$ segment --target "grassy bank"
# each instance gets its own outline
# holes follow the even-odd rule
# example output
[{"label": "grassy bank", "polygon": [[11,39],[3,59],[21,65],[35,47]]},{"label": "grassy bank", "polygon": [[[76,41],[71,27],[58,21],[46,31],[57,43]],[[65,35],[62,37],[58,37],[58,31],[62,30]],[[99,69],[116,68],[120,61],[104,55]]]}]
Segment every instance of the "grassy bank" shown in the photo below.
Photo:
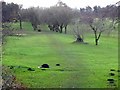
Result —
[{"label": "grassy bank", "polygon": [[[28,87],[51,88],[74,88],[91,88],[103,88],[110,87],[109,82],[108,84],[107,79],[112,78],[116,80],[115,84],[117,85],[118,75],[117,71],[114,71],[115,75],[116,76],[110,76],[109,74],[111,69],[119,70],[118,69],[118,44],[117,35],[113,37],[114,36],[109,36],[103,35],[103,37],[101,37],[100,42],[98,46],[95,46],[94,41],[94,36],[92,35],[87,35],[89,36],[84,39],[90,44],[83,45],[85,44],[73,43],[74,39],[73,35],[68,35],[47,31],[42,30],[42,32],[33,32],[29,33],[25,36],[21,37],[11,36],[7,37],[7,42],[3,48],[4,52],[3,57],[3,65],[8,66],[13,66],[12,70],[16,76],[18,81],[21,81],[24,85]],[[43,64],[49,64],[50,68],[43,70],[42,70],[37,67],[42,65]],[[29,30],[30,24],[23,26]],[[33,71],[29,71],[28,68],[31,68],[35,70]],[[60,66],[56,66],[56,64],[60,64]]]}]

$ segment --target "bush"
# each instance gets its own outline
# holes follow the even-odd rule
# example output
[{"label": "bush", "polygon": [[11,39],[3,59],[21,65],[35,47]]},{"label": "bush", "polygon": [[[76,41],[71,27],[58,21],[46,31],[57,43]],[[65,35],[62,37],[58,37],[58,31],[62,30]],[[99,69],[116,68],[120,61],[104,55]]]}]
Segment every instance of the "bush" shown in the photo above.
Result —
[{"label": "bush", "polygon": [[24,88],[20,83],[17,83],[16,78],[11,72],[9,68],[4,66],[2,66],[2,90],[25,90],[25,86]]}]

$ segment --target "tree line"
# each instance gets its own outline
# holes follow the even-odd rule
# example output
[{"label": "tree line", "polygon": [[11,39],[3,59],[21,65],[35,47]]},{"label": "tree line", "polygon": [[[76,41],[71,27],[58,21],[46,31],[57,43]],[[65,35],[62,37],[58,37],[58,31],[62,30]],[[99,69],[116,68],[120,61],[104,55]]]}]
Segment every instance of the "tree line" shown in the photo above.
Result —
[{"label": "tree line", "polygon": [[37,25],[43,24],[47,24],[49,29],[53,31],[54,31],[62,33],[63,32],[63,28],[65,28],[65,33],[67,33],[67,26],[71,21],[74,17],[74,10],[66,5],[66,4],[62,2],[58,2],[56,5],[49,8],[45,8],[33,7],[26,9],[24,9],[21,11],[22,17],[25,21],[26,20],[30,21],[35,31],[36,29],[37,31]]},{"label": "tree line", "polygon": [[[68,24],[73,23],[77,21],[80,23],[85,23],[83,24],[89,25],[89,26],[93,32],[94,32],[96,45],[98,44],[98,41],[102,33],[106,28],[105,29],[106,25],[105,20],[110,20],[111,22],[109,26],[110,31],[114,29],[117,22],[119,18],[118,17],[119,10],[119,6],[113,5],[107,5],[106,7],[94,6],[93,8],[89,6],[85,7],[86,8],[75,9],[71,8],[61,1],[57,1],[59,2],[55,5],[48,8],[36,7],[32,7],[25,9],[22,8],[22,5],[20,5],[12,3],[7,3],[2,1],[2,22],[15,22],[19,21],[20,23],[20,27],[22,30],[22,21],[27,21],[31,22],[31,24],[34,30],[37,31],[41,31],[40,28],[38,30],[38,25],[45,24],[47,24],[48,28],[52,31],[54,31],[62,33],[64,28],[64,33],[67,33],[67,28]],[[79,37],[81,41],[81,39],[83,38]],[[76,35],[79,36],[81,35]]]}]

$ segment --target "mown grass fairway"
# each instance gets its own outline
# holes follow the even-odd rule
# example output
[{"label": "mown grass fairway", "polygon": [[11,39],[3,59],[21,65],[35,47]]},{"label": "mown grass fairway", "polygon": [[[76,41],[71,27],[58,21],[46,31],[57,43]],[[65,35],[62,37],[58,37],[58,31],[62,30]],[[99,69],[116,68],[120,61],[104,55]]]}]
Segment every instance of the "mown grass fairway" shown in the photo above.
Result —
[{"label": "mown grass fairway", "polygon": [[[113,69],[118,70],[118,41],[117,36],[112,37],[102,36],[100,40],[100,44],[97,46],[95,46],[94,41],[94,36],[86,37],[86,40],[89,44],[86,45],[77,43],[71,43],[75,40],[73,36],[74,35],[62,34],[58,33],[49,31],[44,31],[44,29],[41,33],[35,32],[37,33],[33,32],[34,34],[30,33],[25,36],[21,37],[11,36],[7,37],[7,42],[3,48],[3,53],[4,51],[3,58],[3,65],[8,66],[15,66],[12,70],[16,76],[18,81],[22,82],[25,86],[35,88],[37,87],[42,88],[72,88],[100,88],[104,88],[109,87],[108,84],[107,79],[112,78],[116,79],[116,84],[117,86],[118,75],[116,71],[115,72],[115,76],[112,77],[108,74],[110,73],[110,69]],[[42,70],[37,67],[40,66],[45,63],[49,64],[50,68],[45,70]],[[35,69],[35,71],[28,71],[27,68],[28,67]],[[56,66],[56,64],[60,64],[60,66]]]}]

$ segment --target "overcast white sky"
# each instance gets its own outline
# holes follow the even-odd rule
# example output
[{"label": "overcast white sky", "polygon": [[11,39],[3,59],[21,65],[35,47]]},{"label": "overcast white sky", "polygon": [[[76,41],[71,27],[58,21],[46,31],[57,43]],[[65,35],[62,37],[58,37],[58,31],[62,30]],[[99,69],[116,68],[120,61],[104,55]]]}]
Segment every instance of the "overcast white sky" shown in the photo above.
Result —
[{"label": "overcast white sky", "polygon": [[[88,5],[92,7],[96,5],[98,6],[98,5],[102,7],[106,6],[107,5],[114,4],[120,0],[60,0],[62,1],[68,5],[69,6],[73,8],[78,8],[79,10],[80,7],[84,7],[88,6]],[[23,6],[23,8],[27,8],[32,6],[37,7],[37,6],[42,7],[49,7],[54,5],[59,1],[57,0],[0,0],[1,1],[10,2],[8,3],[13,2],[18,4],[22,4]]]}]

